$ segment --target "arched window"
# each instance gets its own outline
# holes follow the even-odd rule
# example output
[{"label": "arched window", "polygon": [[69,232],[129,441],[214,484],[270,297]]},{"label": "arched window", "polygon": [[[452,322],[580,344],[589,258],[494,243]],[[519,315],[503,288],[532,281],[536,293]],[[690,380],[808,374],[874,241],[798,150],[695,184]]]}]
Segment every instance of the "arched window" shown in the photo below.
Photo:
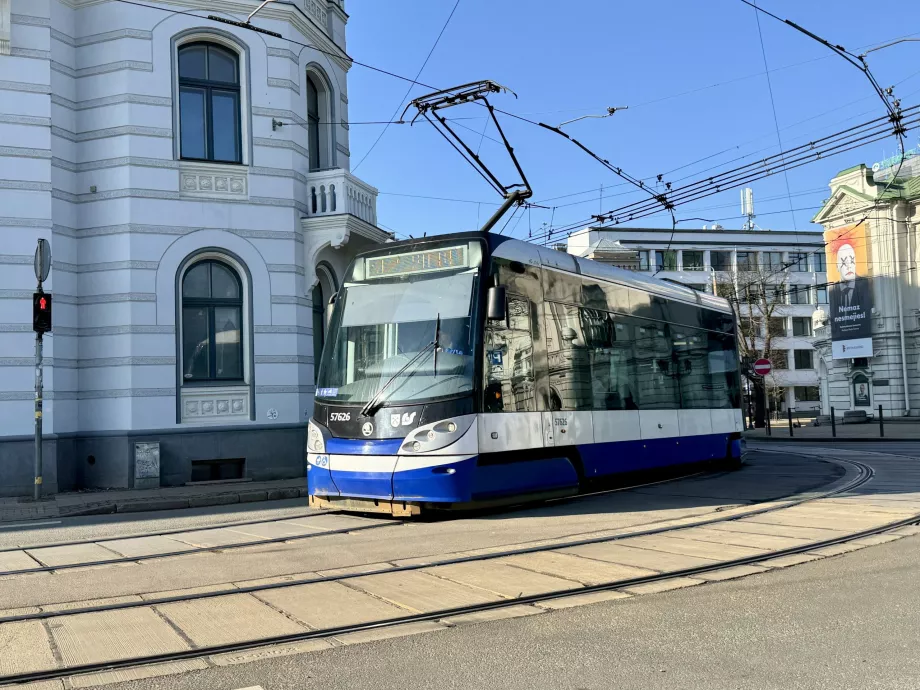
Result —
[{"label": "arched window", "polygon": [[196,42],[181,46],[178,52],[180,142],[180,158],[232,163],[242,162],[239,56],[231,50],[212,43]]},{"label": "arched window", "polygon": [[320,92],[312,76],[308,75],[307,80],[308,149],[309,153],[309,169],[313,171],[321,169],[322,165],[320,126]]},{"label": "arched window", "polygon": [[195,264],[186,271],[182,281],[182,322],[183,378],[186,382],[205,381],[243,381],[242,315],[243,299],[240,278],[233,269],[226,264],[215,260],[206,260]]}]

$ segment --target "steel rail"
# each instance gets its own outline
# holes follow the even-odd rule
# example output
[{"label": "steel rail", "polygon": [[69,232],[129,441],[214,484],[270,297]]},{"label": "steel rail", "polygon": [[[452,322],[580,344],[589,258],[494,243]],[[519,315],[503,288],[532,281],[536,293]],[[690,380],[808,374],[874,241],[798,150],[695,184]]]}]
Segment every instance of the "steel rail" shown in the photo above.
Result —
[{"label": "steel rail", "polygon": [[356,578],[412,571],[429,568],[491,560],[508,557],[618,541],[640,537],[656,535],[744,519],[794,507],[809,502],[835,496],[852,490],[871,480],[874,475],[873,469],[857,461],[838,459],[858,468],[859,474],[844,485],[819,495],[784,501],[781,505],[767,506],[737,514],[705,519],[682,525],[663,526],[649,529],[625,531],[611,535],[533,546],[529,546],[501,551],[435,560],[330,576],[313,577],[197,593],[67,609],[63,611],[45,611],[0,617],[0,624],[7,623],[52,619],[81,614],[110,612],[117,610],[154,606],[207,599],[239,594],[246,594],[326,582],[337,582]]},{"label": "steel rail", "polygon": [[[51,566],[41,565],[36,568],[27,568],[0,572],[0,577],[46,572],[84,567],[108,565],[202,553],[298,540],[318,536],[364,530],[369,528],[397,526],[406,522],[385,522],[301,535],[293,535],[225,545],[195,547],[178,551],[95,561],[80,562]],[[327,512],[315,512],[297,517],[287,517],[264,520],[257,520],[203,528],[188,528],[119,537],[111,537],[63,542],[35,546],[15,547],[0,549],[0,554],[12,552],[22,552],[40,563],[40,559],[28,552],[68,546],[97,545],[118,541],[224,529],[255,524],[269,524],[328,515],[350,514],[343,510],[331,510]],[[689,474],[684,474],[660,480],[547,500],[541,503],[549,504],[560,501],[570,501],[608,493],[630,490],[686,479],[703,474],[706,470]],[[501,507],[505,509],[520,509],[540,503],[521,503]]]},{"label": "steel rail", "polygon": [[56,669],[0,676],[0,685],[15,684],[49,680],[140,666],[194,659],[220,654],[239,652],[274,645],[293,643],[420,622],[425,622],[507,608],[513,606],[538,604],[545,601],[598,592],[603,592],[708,573],[735,567],[768,561],[785,556],[794,555],[849,542],[920,523],[920,513],[910,517],[858,532],[766,553],[672,571],[531,595],[485,603],[469,605],[351,625],[340,626],[204,647],[188,650],[78,665]]},{"label": "steel rail", "polygon": [[[232,550],[249,547],[304,540],[317,537],[364,531],[375,529],[398,526],[405,523],[387,522],[320,531],[304,534],[261,539],[222,545],[195,547],[174,551],[91,561],[85,561],[55,565],[42,565],[36,568],[26,568],[4,571],[0,571],[0,577],[39,573],[108,565],[113,565],[217,551]],[[15,549],[24,553],[41,564],[37,557],[22,549]],[[191,533],[197,530],[186,530]]]},{"label": "steel rail", "polygon": [[[337,511],[321,512],[315,510],[311,512],[291,516],[252,520],[200,527],[177,528],[155,532],[139,533],[129,535],[46,543],[23,546],[0,548],[0,554],[18,551],[38,550],[39,549],[98,544],[114,541],[180,534],[195,532],[211,531],[221,529],[231,529],[235,527],[303,519],[324,515],[341,514],[345,511]],[[77,517],[90,517],[88,516],[73,516]],[[28,529],[28,525],[24,526]]]}]

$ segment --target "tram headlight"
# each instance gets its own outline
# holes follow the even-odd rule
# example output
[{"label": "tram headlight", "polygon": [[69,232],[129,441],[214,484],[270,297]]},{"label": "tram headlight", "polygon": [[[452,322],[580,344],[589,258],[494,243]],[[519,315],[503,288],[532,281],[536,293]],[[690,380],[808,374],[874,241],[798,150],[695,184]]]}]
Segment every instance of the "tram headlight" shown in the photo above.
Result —
[{"label": "tram headlight", "polygon": [[408,436],[400,448],[402,453],[425,453],[437,450],[453,444],[466,434],[475,419],[475,415],[467,415],[453,420],[444,420],[420,427]]},{"label": "tram headlight", "polygon": [[325,453],[325,447],[323,435],[318,426],[311,421],[308,426],[308,435],[307,444],[309,452],[318,453]]}]

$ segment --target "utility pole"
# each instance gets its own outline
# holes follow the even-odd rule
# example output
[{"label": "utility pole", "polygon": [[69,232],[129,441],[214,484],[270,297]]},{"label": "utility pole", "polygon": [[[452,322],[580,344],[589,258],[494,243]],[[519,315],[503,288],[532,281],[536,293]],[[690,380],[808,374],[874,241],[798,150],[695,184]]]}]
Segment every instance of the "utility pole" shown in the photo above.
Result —
[{"label": "utility pole", "polygon": [[33,295],[33,329],[36,333],[35,350],[35,405],[34,409],[35,429],[34,486],[33,498],[37,501],[41,498],[43,478],[43,450],[42,446],[43,428],[43,334],[52,330],[51,311],[52,294],[43,292],[43,283],[49,276],[51,265],[51,253],[49,241],[39,238],[34,257],[34,271],[37,282],[37,290]]}]

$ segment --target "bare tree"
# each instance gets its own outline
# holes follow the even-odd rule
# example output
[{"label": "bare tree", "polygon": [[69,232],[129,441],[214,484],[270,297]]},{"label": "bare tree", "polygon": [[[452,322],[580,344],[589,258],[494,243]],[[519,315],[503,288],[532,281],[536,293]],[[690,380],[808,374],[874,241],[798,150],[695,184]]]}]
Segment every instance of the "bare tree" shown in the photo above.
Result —
[{"label": "bare tree", "polygon": [[[753,415],[755,427],[761,428],[765,425],[766,411],[764,404],[764,379],[753,374],[750,365],[757,359],[764,358],[772,361],[774,369],[788,369],[788,357],[786,349],[774,349],[774,338],[786,336],[785,317],[776,310],[786,303],[788,291],[788,274],[771,266],[756,265],[742,268],[737,271],[720,272],[716,274],[716,293],[729,301],[738,327],[738,348],[742,363],[742,374],[752,383],[754,410]],[[773,373],[774,385],[781,383]]]}]

